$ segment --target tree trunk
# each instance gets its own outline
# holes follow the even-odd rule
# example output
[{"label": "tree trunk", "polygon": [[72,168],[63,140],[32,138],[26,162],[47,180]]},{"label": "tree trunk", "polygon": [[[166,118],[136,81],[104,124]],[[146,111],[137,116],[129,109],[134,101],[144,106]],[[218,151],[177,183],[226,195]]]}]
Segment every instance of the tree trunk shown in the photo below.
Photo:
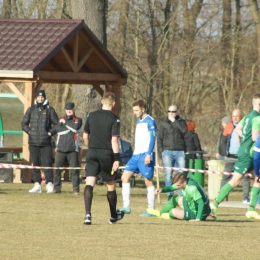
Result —
[{"label": "tree trunk", "polygon": [[120,52],[119,57],[119,63],[123,65],[125,56],[126,37],[127,28],[128,22],[129,2],[130,1],[120,1],[120,13],[118,30],[119,42],[119,44],[118,44]]},{"label": "tree trunk", "polygon": [[[255,26],[256,34],[257,45],[258,59],[258,69],[259,69],[260,51],[260,14],[258,5],[258,1],[256,0],[248,0],[248,2],[251,14],[252,15]],[[260,81],[260,76],[258,72],[258,85]]]},{"label": "tree trunk", "polygon": [[5,18],[11,18],[11,0],[4,0],[3,3],[3,12],[2,17]]},{"label": "tree trunk", "polygon": [[71,0],[71,4],[72,14],[73,19],[84,19],[84,20],[86,24],[92,31],[99,40],[103,43],[104,43],[104,37],[105,31],[106,31],[104,27],[105,9],[105,4],[104,0]]}]

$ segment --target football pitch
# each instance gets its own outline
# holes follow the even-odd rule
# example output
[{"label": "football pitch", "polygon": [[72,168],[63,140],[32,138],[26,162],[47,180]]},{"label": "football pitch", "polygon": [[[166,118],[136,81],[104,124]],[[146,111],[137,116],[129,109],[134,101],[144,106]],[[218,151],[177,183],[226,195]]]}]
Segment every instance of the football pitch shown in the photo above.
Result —
[{"label": "football pitch", "polygon": [[[246,209],[219,207],[219,221],[214,221],[210,217],[204,222],[191,222],[175,220],[165,220],[154,217],[140,217],[139,214],[144,212],[147,207],[146,191],[142,179],[136,181],[136,186],[131,189],[131,203],[132,213],[127,215],[115,225],[108,224],[110,216],[105,186],[95,186],[92,208],[92,226],[83,225],[84,215],[84,206],[83,197],[84,183],[81,184],[81,191],[79,196],[73,195],[71,191],[72,187],[71,183],[64,181],[61,194],[47,194],[43,184],[43,194],[29,194],[28,191],[34,184],[0,183],[0,231],[1,235],[0,252],[0,259],[47,259],[109,259],[113,260],[122,259],[257,259],[257,252],[260,230],[260,221],[246,219],[245,215]],[[241,201],[242,195],[241,187],[230,193],[229,200]],[[121,188],[117,184],[118,208],[122,206]],[[161,203],[156,203],[156,208],[160,209],[166,201],[166,194],[161,194]]]}]

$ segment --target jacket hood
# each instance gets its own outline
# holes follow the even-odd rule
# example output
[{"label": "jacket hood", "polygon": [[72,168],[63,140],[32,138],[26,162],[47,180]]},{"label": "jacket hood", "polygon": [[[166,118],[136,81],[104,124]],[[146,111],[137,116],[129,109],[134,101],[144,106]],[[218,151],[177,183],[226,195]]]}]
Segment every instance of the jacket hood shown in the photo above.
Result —
[{"label": "jacket hood", "polygon": [[[48,99],[45,99],[42,105],[43,106],[49,105],[49,103]],[[34,105],[37,105],[37,102],[35,98]]]}]

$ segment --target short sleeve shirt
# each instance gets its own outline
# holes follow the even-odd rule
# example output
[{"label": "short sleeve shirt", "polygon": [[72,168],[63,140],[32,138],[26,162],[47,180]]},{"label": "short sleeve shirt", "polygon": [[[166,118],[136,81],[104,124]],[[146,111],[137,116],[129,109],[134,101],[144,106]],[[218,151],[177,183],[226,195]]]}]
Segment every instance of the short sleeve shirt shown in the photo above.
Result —
[{"label": "short sleeve shirt", "polygon": [[134,152],[135,156],[137,154],[145,153],[148,151],[151,139],[151,136],[149,132],[152,131],[156,132],[157,127],[154,119],[149,115],[142,119],[138,118],[137,119],[136,123],[135,140],[135,148]]},{"label": "short sleeve shirt", "polygon": [[[205,204],[208,204],[209,202],[208,198],[205,192],[201,186],[197,183],[191,179],[190,178],[186,186],[182,191],[183,191],[183,195],[185,198],[190,208],[193,212],[197,212],[198,208],[196,201],[197,200],[201,198]],[[204,209],[207,210],[207,208]]]},{"label": "short sleeve shirt", "polygon": [[250,151],[252,148],[254,144],[254,142],[252,139],[252,130],[255,130],[260,131],[260,116],[258,112],[254,110],[253,110],[245,116],[240,122],[241,123],[243,127],[242,129],[242,133],[241,144],[239,148],[238,155],[239,156],[246,154],[250,155]]},{"label": "short sleeve shirt", "polygon": [[119,118],[110,111],[108,110],[103,110],[101,109],[90,113],[85,124],[84,128],[84,132],[90,135],[89,144],[89,148],[108,149],[112,149],[111,138],[114,136],[119,137],[120,135],[120,122]]}]

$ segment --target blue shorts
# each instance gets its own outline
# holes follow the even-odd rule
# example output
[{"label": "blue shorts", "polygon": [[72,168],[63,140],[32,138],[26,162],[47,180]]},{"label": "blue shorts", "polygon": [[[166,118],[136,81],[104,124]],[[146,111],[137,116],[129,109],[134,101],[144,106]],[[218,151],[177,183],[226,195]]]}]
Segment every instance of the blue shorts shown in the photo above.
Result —
[{"label": "blue shorts", "polygon": [[143,177],[148,179],[153,178],[154,174],[154,166],[155,162],[154,157],[155,159],[154,152],[152,156],[151,155],[151,160],[149,165],[145,165],[144,162],[146,155],[146,153],[142,153],[142,154],[133,155],[130,159],[126,165],[125,170],[131,172],[137,173],[141,173]]}]

